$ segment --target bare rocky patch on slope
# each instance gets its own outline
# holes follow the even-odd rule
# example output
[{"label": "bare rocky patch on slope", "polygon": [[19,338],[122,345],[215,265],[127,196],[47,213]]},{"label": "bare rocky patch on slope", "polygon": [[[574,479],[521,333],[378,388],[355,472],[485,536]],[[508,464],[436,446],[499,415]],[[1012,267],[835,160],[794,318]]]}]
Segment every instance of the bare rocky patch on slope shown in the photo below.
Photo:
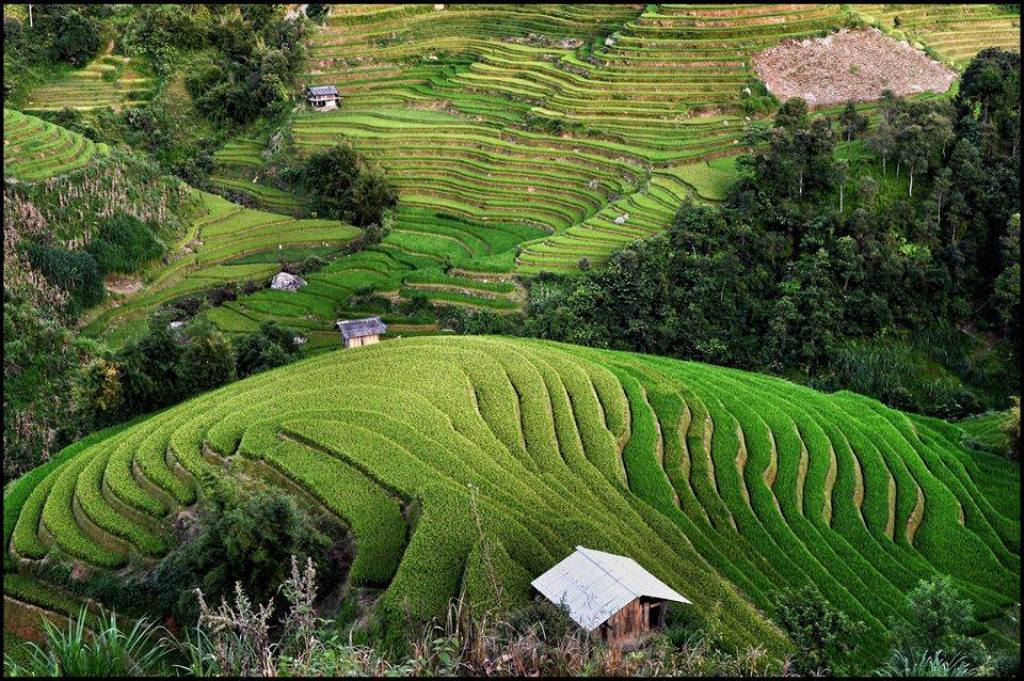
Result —
[{"label": "bare rocky patch on slope", "polygon": [[945,92],[956,79],[957,73],[905,42],[898,42],[874,28],[859,30],[844,29],[827,37],[787,41],[753,55],[755,70],[771,92],[781,99],[800,96],[812,106],[827,106],[849,101],[877,100],[886,88],[899,96],[928,92]]}]

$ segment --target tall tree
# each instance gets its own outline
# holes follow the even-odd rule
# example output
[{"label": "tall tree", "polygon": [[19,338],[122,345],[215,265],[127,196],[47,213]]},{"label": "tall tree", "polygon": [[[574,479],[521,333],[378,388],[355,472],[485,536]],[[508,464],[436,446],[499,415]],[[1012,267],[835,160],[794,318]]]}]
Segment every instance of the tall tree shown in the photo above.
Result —
[{"label": "tall tree", "polygon": [[988,122],[991,112],[995,109],[1000,119],[1015,110],[1019,116],[1020,104],[1020,54],[995,48],[987,48],[978,53],[965,70],[961,79],[956,101],[961,116],[978,116],[982,123]]},{"label": "tall tree", "polygon": [[866,141],[869,150],[882,160],[882,172],[886,175],[888,158],[892,155],[895,142],[895,131],[891,123],[887,119],[883,118],[868,135]]},{"label": "tall tree", "polygon": [[865,131],[868,127],[868,119],[859,112],[853,102],[849,101],[844,110],[839,116],[839,122],[847,141],[851,141]]},{"label": "tall tree", "polygon": [[774,199],[800,199],[808,192],[830,189],[836,180],[836,171],[833,156],[835,139],[830,122],[823,117],[809,118],[806,102],[798,98],[792,98],[784,103],[775,117],[775,124],[767,146],[756,150],[747,166],[752,168],[754,182],[765,190]]},{"label": "tall tree", "polygon": [[919,125],[912,123],[904,125],[897,130],[895,142],[896,142],[898,163],[907,165],[909,177],[908,196],[912,196],[915,172],[922,166],[927,164],[928,151],[923,128]]}]

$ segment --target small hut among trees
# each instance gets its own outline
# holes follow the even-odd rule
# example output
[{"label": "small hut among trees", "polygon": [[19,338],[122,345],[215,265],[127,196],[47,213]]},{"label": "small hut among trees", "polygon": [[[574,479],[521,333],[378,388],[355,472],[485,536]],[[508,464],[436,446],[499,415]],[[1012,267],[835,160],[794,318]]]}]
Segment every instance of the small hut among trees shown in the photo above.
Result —
[{"label": "small hut among trees", "polygon": [[387,326],[378,316],[362,319],[337,321],[337,327],[341,334],[343,344],[345,348],[361,347],[379,342],[380,336],[386,333]]},{"label": "small hut among trees", "polygon": [[305,95],[310,106],[315,110],[319,110],[323,111],[335,109],[340,106],[341,98],[335,85],[325,85],[323,86],[313,86],[305,88]]},{"label": "small hut among trees", "polygon": [[591,632],[598,631],[609,647],[621,649],[634,646],[645,632],[663,629],[668,602],[691,603],[687,599],[669,587],[630,558],[577,546],[576,551],[534,580],[531,585],[549,600],[567,608],[567,614],[582,628]]}]

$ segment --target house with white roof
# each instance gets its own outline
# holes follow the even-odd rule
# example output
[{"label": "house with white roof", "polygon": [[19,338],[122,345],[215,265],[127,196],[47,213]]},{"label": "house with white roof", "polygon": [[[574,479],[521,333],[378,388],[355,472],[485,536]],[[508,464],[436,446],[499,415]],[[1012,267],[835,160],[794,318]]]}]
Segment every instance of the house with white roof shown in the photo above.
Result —
[{"label": "house with white roof", "polygon": [[689,600],[671,588],[630,558],[577,546],[576,551],[531,582],[532,586],[549,600],[566,608],[570,617],[582,628],[591,632],[598,631],[609,646],[620,648],[631,646],[646,632],[663,628],[668,601],[689,604]]}]

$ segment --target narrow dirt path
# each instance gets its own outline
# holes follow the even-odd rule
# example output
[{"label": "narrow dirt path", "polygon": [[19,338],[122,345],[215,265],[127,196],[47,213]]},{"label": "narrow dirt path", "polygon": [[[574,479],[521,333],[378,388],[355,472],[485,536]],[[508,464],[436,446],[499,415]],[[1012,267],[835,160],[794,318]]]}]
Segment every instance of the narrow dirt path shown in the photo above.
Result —
[{"label": "narrow dirt path", "polygon": [[739,443],[736,455],[735,462],[736,467],[739,478],[739,483],[741,495],[748,506],[752,507],[751,505],[750,494],[745,481],[745,470],[748,457],[745,435],[739,423],[735,424],[735,433]]},{"label": "narrow dirt path", "polygon": [[829,468],[825,480],[823,516],[827,525],[831,526],[833,511],[833,493],[838,471],[838,463],[834,447],[830,439],[829,441],[829,457],[830,455]]},{"label": "narrow dirt path", "polygon": [[896,505],[896,493],[897,495],[896,483],[891,473],[889,473],[888,486],[888,517],[886,525],[885,533],[891,540],[895,541],[895,527]]},{"label": "narrow dirt path", "polygon": [[109,292],[124,295],[131,295],[141,290],[143,285],[140,277],[134,276],[110,276],[104,283],[105,289]]},{"label": "narrow dirt path", "polygon": [[798,510],[801,515],[806,516],[804,504],[804,490],[809,463],[809,453],[801,433],[795,422],[791,422],[794,432],[800,443],[800,449],[797,473],[796,488],[795,492],[796,496]]},{"label": "narrow dirt path", "polygon": [[914,538],[923,518],[925,507],[925,498],[922,490],[919,485],[917,488],[917,497],[915,506],[907,521],[906,532],[906,538],[910,544],[914,544]]}]

